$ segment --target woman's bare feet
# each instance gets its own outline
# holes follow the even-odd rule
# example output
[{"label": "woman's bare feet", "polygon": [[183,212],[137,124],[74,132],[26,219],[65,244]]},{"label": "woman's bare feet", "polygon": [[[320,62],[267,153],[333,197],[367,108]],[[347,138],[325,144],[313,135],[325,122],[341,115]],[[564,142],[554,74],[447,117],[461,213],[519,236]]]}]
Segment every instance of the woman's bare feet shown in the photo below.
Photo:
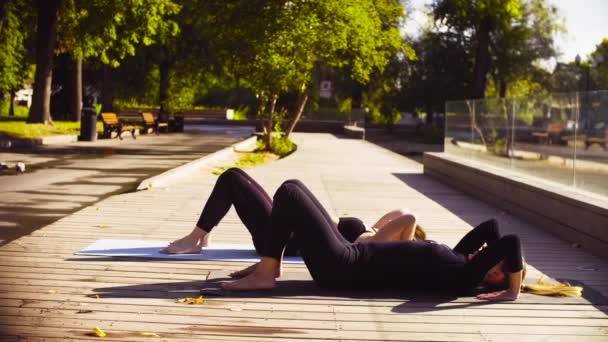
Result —
[{"label": "woman's bare feet", "polygon": [[184,237],[179,239],[172,242],[166,247],[159,251],[164,254],[196,254],[200,253],[203,247],[208,247],[210,240],[210,234],[203,230],[197,227],[196,226],[191,233]]},{"label": "woman's bare feet", "polygon": [[252,269],[254,270],[244,277],[240,279],[230,282],[224,282],[221,287],[225,290],[237,291],[260,290],[269,290],[276,287],[276,281],[275,279],[277,270],[280,270],[281,264],[278,260],[263,256],[260,262],[243,270]]},{"label": "woman's bare feet", "polygon": [[[230,277],[235,278],[242,278],[254,273],[259,263],[258,263],[251,265],[241,270],[235,271],[229,274]],[[275,271],[275,278],[279,278],[282,274],[282,267],[279,265],[277,269]]]},{"label": "woman's bare feet", "polygon": [[261,275],[254,272],[240,279],[234,281],[221,283],[224,290],[237,291],[265,290],[270,290],[276,288],[276,281],[274,277],[275,276]]}]

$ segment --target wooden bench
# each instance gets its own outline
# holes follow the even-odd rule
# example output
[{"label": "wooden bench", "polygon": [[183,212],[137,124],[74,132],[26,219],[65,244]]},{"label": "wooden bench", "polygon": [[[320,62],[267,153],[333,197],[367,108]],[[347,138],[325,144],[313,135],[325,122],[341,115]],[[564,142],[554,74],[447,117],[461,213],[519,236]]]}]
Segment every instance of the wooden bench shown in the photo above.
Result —
[{"label": "wooden bench", "polygon": [[101,112],[101,118],[104,126],[103,137],[111,138],[111,132],[117,132],[118,138],[122,141],[122,132],[127,131],[131,132],[133,139],[136,139],[135,130],[143,128],[141,126],[124,124],[120,122],[116,114],[112,112]]},{"label": "wooden bench", "polygon": [[142,111],[141,116],[144,122],[144,128],[147,132],[148,128],[152,128],[154,132],[158,135],[159,133],[160,128],[164,128],[166,132],[167,130],[168,132],[169,124],[166,122],[160,122],[159,120],[155,119],[154,114],[150,112],[143,112]]},{"label": "wooden bench", "polygon": [[593,144],[598,144],[603,147],[603,149],[607,150],[608,136],[608,127],[606,127],[603,132],[603,135],[599,134],[600,135],[587,135],[585,138],[585,149],[587,149]]},{"label": "wooden bench", "polygon": [[549,123],[545,132],[533,132],[532,135],[539,138],[539,142],[547,144],[550,144],[556,141],[560,141],[560,136],[564,129],[563,124],[559,123]]}]

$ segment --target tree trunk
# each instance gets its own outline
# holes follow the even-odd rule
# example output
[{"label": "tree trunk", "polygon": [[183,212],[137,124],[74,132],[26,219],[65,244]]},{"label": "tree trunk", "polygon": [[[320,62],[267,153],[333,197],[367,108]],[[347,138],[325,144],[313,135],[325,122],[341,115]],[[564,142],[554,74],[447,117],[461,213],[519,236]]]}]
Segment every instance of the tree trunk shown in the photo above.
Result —
[{"label": "tree trunk", "polygon": [[[504,114],[505,122],[505,150],[503,151],[506,157],[512,156],[511,150],[512,152],[512,147],[513,143],[512,139],[512,117],[511,113],[508,109],[507,103],[505,98],[501,96],[501,107]],[[502,84],[501,87],[502,89]]]},{"label": "tree trunk", "polygon": [[9,112],[9,116],[15,116],[14,108],[14,104],[15,100],[16,92],[14,89],[11,89],[10,92],[10,103]]},{"label": "tree trunk", "polygon": [[272,135],[273,117],[274,113],[278,96],[274,95],[271,100],[271,103],[269,112],[269,116],[267,121],[265,141],[267,149],[270,150]]},{"label": "tree trunk", "polygon": [[483,145],[487,147],[488,146],[484,136],[483,132],[479,127],[477,124],[475,108],[475,102],[471,101],[466,101],[468,108],[469,108],[470,122],[471,127],[479,134],[481,140]]},{"label": "tree trunk", "polygon": [[160,76],[159,83],[159,92],[160,112],[163,116],[167,111],[167,104],[168,96],[169,80],[170,64],[167,60],[163,60],[163,61],[159,63],[159,72]]},{"label": "tree trunk", "polygon": [[34,86],[31,106],[27,122],[30,123],[37,123],[52,124],[50,113],[50,103],[52,76],[52,65],[56,36],[59,9],[61,0],[37,0],[38,23],[36,45],[36,68],[34,82]]},{"label": "tree trunk", "polygon": [[473,89],[472,98],[476,99],[485,97],[484,96],[487,80],[487,72],[489,71],[491,58],[489,51],[491,24],[490,20],[487,18],[482,21],[477,30],[476,35],[477,43],[475,59],[475,63],[473,77]]},{"label": "tree trunk", "polygon": [[103,75],[102,98],[101,102],[102,104],[102,112],[111,112],[114,110],[113,107],[114,92],[112,79],[112,75],[113,71],[111,67],[107,65],[103,65]]},{"label": "tree trunk", "polygon": [[306,86],[304,83],[301,89],[303,89],[302,90],[299,95],[297,104],[298,102],[296,114],[293,119],[290,125],[285,134],[286,137],[290,137],[289,136],[294,129],[296,125],[300,119],[308,99],[308,94],[306,91]]},{"label": "tree trunk", "polygon": [[69,67],[68,82],[69,85],[67,95],[68,107],[67,120],[69,121],[80,122],[82,106],[82,59],[78,58],[74,59],[70,58],[68,63]]},{"label": "tree trunk", "polygon": [[7,16],[8,8],[8,0],[0,0],[0,34],[1,36],[5,20]]},{"label": "tree trunk", "polygon": [[431,103],[427,103],[425,107],[426,113],[426,120],[425,120],[427,125],[431,125],[433,122],[433,106]]},{"label": "tree trunk", "polygon": [[504,99],[506,96],[507,87],[507,83],[504,79],[500,79],[498,83],[499,83],[499,97]]}]

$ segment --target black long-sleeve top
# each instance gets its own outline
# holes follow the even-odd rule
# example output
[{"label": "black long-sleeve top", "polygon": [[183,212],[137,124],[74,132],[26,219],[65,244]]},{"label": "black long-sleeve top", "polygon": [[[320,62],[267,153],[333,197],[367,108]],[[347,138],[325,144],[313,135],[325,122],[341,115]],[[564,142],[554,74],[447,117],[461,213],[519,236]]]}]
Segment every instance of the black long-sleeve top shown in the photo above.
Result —
[{"label": "black long-sleeve top", "polygon": [[[479,286],[487,272],[501,261],[505,259],[506,271],[515,272],[522,270],[522,252],[519,238],[515,235],[507,235],[500,238],[495,220],[490,220],[477,227],[467,234],[453,249],[445,245],[436,243],[432,241],[412,241],[374,242],[354,245],[354,257],[358,258],[357,269],[351,269],[353,275],[358,274],[357,279],[361,280],[361,284],[376,287],[380,284],[401,289],[447,290],[462,293],[469,293]],[[484,244],[488,245],[468,261],[468,254],[478,251]]]}]

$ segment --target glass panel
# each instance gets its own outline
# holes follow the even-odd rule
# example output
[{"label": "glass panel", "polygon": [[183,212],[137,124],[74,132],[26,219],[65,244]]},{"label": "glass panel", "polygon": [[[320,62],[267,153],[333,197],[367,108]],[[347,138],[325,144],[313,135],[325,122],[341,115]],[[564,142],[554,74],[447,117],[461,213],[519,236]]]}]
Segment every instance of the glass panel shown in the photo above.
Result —
[{"label": "glass panel", "polygon": [[512,101],[510,100],[496,98],[476,101],[476,108],[475,119],[472,125],[473,131],[473,159],[489,164],[496,167],[509,169],[511,165],[509,153],[511,138],[511,130],[512,124],[509,119],[511,111],[510,109]]},{"label": "glass panel", "polygon": [[555,94],[551,96],[532,97],[517,99],[514,108],[514,148],[513,169],[528,175],[572,187],[574,174],[573,162],[578,142],[577,122],[578,110],[576,93],[569,94]]},{"label": "glass panel", "polygon": [[469,159],[472,157],[472,150],[468,146],[472,144],[471,114],[474,114],[474,107],[475,105],[473,101],[451,101],[446,103],[445,128],[445,151],[451,154]]},{"label": "glass panel", "polygon": [[595,91],[597,92],[579,93],[580,109],[580,116],[579,120],[580,134],[578,148],[576,149],[575,176],[575,183],[578,188],[587,191],[593,192],[601,195],[608,196],[608,153],[607,149],[608,139],[608,91]]}]

